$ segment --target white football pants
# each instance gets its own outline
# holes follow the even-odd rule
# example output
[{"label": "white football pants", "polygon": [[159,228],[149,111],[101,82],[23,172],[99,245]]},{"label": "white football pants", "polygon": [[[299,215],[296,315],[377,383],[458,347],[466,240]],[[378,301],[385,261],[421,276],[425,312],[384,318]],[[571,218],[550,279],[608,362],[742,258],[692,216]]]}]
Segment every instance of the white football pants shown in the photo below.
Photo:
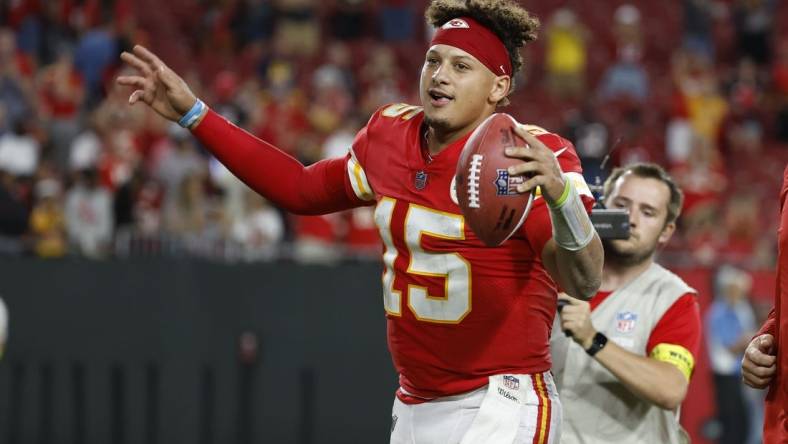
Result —
[{"label": "white football pants", "polygon": [[498,375],[490,377],[488,386],[460,395],[440,398],[420,404],[405,404],[395,397],[392,413],[392,428],[390,444],[551,444],[560,443],[561,406],[551,373],[547,372],[533,375]]}]

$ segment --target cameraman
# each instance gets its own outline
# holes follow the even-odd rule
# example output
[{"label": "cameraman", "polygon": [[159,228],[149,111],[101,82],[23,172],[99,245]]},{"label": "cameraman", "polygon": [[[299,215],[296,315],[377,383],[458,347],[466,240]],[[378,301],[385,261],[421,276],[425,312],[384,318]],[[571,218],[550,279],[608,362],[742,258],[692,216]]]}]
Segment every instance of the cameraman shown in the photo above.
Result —
[{"label": "cameraman", "polygon": [[588,303],[563,295],[552,337],[553,368],[564,412],[562,443],[680,443],[686,437],[678,422],[678,409],[684,399],[700,344],[701,322],[695,291],[678,277],[654,262],[657,249],[668,242],[675,229],[684,197],[672,178],[658,165],[641,163],[614,170],[604,185],[604,202],[607,207],[629,210],[630,235],[627,239],[604,240],[605,259],[601,289]]}]

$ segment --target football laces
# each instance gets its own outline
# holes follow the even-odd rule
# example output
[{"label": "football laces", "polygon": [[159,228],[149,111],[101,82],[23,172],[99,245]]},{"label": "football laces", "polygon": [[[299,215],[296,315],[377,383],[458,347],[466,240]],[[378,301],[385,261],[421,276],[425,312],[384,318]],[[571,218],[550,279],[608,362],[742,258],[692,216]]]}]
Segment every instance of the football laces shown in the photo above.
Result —
[{"label": "football laces", "polygon": [[473,208],[480,208],[480,204],[479,185],[482,161],[484,156],[481,154],[473,154],[472,157],[468,172],[468,207]]}]

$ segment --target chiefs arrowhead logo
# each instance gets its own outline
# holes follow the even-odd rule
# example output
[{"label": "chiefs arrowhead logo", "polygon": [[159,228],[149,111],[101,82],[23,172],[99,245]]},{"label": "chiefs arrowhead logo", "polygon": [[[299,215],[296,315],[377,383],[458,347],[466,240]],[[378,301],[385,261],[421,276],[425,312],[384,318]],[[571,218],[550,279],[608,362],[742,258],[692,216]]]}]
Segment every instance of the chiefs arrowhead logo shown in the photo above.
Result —
[{"label": "chiefs arrowhead logo", "polygon": [[441,27],[442,29],[461,28],[466,28],[466,29],[470,28],[468,24],[465,20],[459,19],[452,19],[446,23]]}]

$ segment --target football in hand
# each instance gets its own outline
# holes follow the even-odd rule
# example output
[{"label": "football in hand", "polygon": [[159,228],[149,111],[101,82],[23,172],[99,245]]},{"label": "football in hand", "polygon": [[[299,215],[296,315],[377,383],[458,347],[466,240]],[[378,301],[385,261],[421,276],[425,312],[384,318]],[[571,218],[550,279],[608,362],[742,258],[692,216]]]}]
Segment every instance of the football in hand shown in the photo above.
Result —
[{"label": "football in hand", "polygon": [[534,192],[518,193],[517,186],[525,181],[528,177],[509,175],[507,167],[524,161],[506,156],[505,148],[528,145],[514,130],[517,123],[509,114],[497,113],[489,117],[477,127],[466,143],[458,161],[456,173],[456,191],[458,203],[467,223],[480,240],[487,246],[498,246],[514,234],[525,220],[530,210],[534,197]]}]

